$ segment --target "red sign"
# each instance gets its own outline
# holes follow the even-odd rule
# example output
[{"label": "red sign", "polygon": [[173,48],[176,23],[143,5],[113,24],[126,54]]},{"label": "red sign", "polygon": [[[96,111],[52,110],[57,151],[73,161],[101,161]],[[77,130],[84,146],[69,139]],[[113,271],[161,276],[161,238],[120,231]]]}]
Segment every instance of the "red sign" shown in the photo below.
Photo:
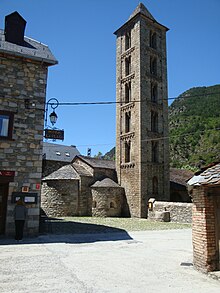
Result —
[{"label": "red sign", "polygon": [[15,175],[15,171],[0,170],[0,176],[9,177],[14,177]]}]

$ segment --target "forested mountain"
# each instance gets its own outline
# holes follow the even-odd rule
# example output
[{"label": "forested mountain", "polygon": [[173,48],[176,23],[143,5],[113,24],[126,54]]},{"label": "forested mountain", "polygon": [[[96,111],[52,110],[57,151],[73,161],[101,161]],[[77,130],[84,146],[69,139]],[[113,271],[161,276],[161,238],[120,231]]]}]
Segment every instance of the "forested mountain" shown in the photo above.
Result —
[{"label": "forested mountain", "polygon": [[186,165],[197,167],[201,164],[205,165],[211,162],[220,160],[220,85],[214,85],[216,86],[191,88],[179,96],[169,107],[169,120],[170,142],[170,158],[171,166],[176,167],[182,167]]},{"label": "forested mountain", "polygon": [[[214,85],[216,86],[204,87],[198,87],[192,88],[181,94],[169,107],[169,120],[170,142],[170,163],[172,167],[181,168],[186,167],[193,167],[197,168],[201,165],[206,165],[211,162],[216,161],[220,161],[220,85]],[[104,156],[103,158],[114,159],[115,155],[115,147]]]}]

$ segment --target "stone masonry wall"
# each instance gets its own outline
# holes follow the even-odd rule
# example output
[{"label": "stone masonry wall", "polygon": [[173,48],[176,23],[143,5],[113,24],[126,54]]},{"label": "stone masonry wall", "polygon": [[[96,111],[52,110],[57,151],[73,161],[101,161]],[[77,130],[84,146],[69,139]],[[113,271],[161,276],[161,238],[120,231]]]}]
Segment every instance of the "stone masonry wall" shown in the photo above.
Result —
[{"label": "stone masonry wall", "polygon": [[33,235],[38,233],[39,225],[40,191],[36,189],[36,184],[40,184],[41,180],[42,164],[42,149],[44,118],[44,107],[46,90],[47,76],[47,67],[40,63],[36,63],[19,58],[0,55],[0,68],[1,72],[0,77],[1,86],[0,87],[0,110],[12,112],[14,115],[12,139],[7,139],[1,138],[0,143],[0,170],[6,170],[15,171],[14,182],[9,183],[9,188],[6,223],[6,234],[14,234],[14,222],[12,214],[15,205],[11,203],[11,198],[12,192],[20,192],[23,185],[29,185],[30,191],[37,193],[38,197],[37,204],[28,205],[28,217],[25,228],[25,234],[29,234]]},{"label": "stone masonry wall", "polygon": [[[148,200],[152,195],[152,183],[153,177],[157,177],[158,184],[157,188],[158,200],[169,200],[169,147],[168,140],[159,140],[160,137],[168,136],[168,116],[167,89],[167,72],[166,49],[166,29],[158,24],[153,23],[143,16],[139,15],[135,20],[128,22],[117,31],[117,37],[116,56],[117,60],[116,73],[116,93],[117,97],[116,114],[117,119],[116,124],[116,167],[118,178],[118,182],[125,190],[128,207],[128,213],[134,217],[147,217],[147,210]],[[152,83],[157,84],[158,94],[158,102],[152,102],[151,97],[151,89]],[[151,120],[152,111],[157,112],[158,122],[158,126],[156,132],[152,130]],[[155,138],[158,145],[158,156],[157,160],[153,162],[152,157],[152,142]],[[156,48],[151,47],[149,38],[151,31],[156,32],[157,44]],[[157,58],[157,74],[152,74],[151,69],[151,58]],[[125,48],[126,38],[128,32],[131,36],[131,44],[129,48]],[[126,160],[126,153],[127,145],[130,145],[130,158]],[[126,100],[128,84],[130,88],[130,101]],[[130,65],[129,74],[127,68],[128,60]],[[127,127],[128,121],[129,116],[129,127]]]},{"label": "stone masonry wall", "polygon": [[122,198],[124,190],[121,188],[101,187],[93,187],[92,190],[92,197],[93,201],[92,214],[93,216],[102,217],[120,217],[121,215],[122,202]]},{"label": "stone masonry wall", "polygon": [[48,180],[43,182],[42,187],[41,206],[46,215],[50,217],[56,217],[77,216],[78,214],[78,208],[79,184],[79,180]]},{"label": "stone masonry wall", "polygon": [[166,211],[170,212],[170,221],[172,222],[187,223],[191,223],[192,221],[192,204],[190,203],[179,203],[169,202],[155,201],[153,204],[153,208],[152,212],[150,209],[148,212],[148,218],[153,220],[157,219],[157,213],[162,213],[160,212]]},{"label": "stone masonry wall", "polygon": [[194,187],[192,192],[193,206],[192,234],[193,246],[193,259],[195,268],[203,272],[209,272],[218,269],[218,247],[216,239],[217,237],[216,232],[217,234],[215,215],[215,202],[213,196],[207,196],[206,190],[202,187]]}]

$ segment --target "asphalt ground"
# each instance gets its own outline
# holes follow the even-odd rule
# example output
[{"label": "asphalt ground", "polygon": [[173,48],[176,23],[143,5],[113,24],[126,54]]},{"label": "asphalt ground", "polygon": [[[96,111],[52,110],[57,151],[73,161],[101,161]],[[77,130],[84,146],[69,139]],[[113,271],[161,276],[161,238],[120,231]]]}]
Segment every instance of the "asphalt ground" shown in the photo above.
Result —
[{"label": "asphalt ground", "polygon": [[55,235],[49,234],[30,239],[26,239],[18,243],[11,239],[0,239],[0,293],[7,293],[76,293],[92,292],[96,293],[107,292],[115,293],[120,292],[140,293],[163,292],[211,293],[220,292],[220,281],[212,278],[195,270],[192,264],[192,252],[191,229],[176,230],[112,233]]}]

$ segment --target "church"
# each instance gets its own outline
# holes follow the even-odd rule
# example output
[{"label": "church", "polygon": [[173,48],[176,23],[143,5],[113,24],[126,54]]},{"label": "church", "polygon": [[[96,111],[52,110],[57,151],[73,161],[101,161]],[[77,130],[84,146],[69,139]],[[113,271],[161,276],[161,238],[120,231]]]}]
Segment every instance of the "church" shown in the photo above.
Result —
[{"label": "church", "polygon": [[43,178],[41,201],[42,208],[47,216],[81,216],[85,215],[106,216],[126,216],[146,218],[148,210],[148,200],[153,197],[159,200],[169,201],[170,197],[168,121],[167,67],[166,46],[166,33],[169,29],[156,20],[141,2],[125,23],[115,32],[116,38],[116,162],[77,155],[72,162],[64,166]]}]

